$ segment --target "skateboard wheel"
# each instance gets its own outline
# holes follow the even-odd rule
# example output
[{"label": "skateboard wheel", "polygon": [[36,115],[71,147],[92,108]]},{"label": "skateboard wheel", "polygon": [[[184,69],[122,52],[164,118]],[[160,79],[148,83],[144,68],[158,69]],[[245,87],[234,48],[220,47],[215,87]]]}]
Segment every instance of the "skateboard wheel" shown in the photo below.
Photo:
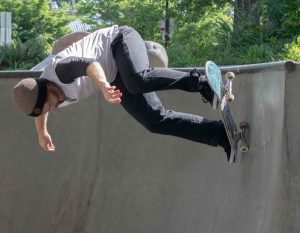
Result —
[{"label": "skateboard wheel", "polygon": [[241,130],[246,129],[250,128],[249,127],[248,123],[244,121],[242,122],[240,122],[239,127]]},{"label": "skateboard wheel", "polygon": [[234,100],[234,95],[232,94],[227,94],[226,97],[226,102],[233,102]]},{"label": "skateboard wheel", "polygon": [[228,72],[225,74],[225,78],[227,81],[231,81],[235,79],[235,74],[232,72]]},{"label": "skateboard wheel", "polygon": [[246,153],[244,152],[248,152],[249,148],[250,147],[246,144],[242,144],[240,148],[241,152]]}]

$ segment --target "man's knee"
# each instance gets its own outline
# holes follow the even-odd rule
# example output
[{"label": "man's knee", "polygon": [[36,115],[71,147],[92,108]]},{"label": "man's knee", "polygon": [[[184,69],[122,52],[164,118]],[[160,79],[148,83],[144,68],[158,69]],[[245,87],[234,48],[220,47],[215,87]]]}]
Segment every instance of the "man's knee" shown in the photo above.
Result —
[{"label": "man's knee", "polygon": [[160,122],[155,122],[150,124],[144,125],[147,130],[152,133],[157,134],[161,134],[162,132],[162,127],[160,126]]},{"label": "man's knee", "polygon": [[165,129],[167,122],[168,116],[166,116],[172,112],[173,111],[166,110],[162,107],[159,111],[157,111],[158,114],[156,118],[151,121],[149,121],[145,124],[144,125],[147,130],[152,133],[159,134],[164,134]]},{"label": "man's knee", "polygon": [[139,86],[134,85],[132,86],[127,86],[126,88],[130,94],[135,95],[141,94],[145,93],[144,89]]},{"label": "man's knee", "polygon": [[144,112],[140,117],[136,118],[141,125],[150,132],[153,133],[161,133],[162,127],[163,122],[166,117],[167,111],[161,104],[160,102],[157,102],[155,106],[155,109],[149,106],[148,110],[150,110],[146,113]]}]

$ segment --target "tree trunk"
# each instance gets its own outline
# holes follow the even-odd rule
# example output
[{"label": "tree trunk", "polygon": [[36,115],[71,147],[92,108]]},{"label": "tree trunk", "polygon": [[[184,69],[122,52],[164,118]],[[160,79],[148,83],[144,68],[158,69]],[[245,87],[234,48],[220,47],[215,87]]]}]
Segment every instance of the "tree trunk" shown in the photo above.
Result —
[{"label": "tree trunk", "polygon": [[240,24],[240,22],[246,19],[251,20],[251,24],[252,23],[257,25],[259,22],[259,15],[257,7],[258,7],[258,0],[237,0],[235,1],[234,16],[234,23],[238,25]]},{"label": "tree trunk", "polygon": [[245,25],[250,25],[254,27],[258,26],[259,24],[259,9],[258,11],[259,0],[235,0],[234,13],[234,35],[239,36],[239,34]]}]

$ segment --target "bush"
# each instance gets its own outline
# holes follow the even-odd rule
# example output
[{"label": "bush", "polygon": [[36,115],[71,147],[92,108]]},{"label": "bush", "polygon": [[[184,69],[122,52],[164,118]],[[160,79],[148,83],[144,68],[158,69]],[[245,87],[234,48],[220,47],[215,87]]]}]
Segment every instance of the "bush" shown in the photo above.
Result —
[{"label": "bush", "polygon": [[2,64],[5,64],[5,69],[30,69],[47,56],[47,52],[44,44],[41,39],[32,39],[25,42],[21,42],[20,38],[15,40],[13,40],[11,44],[6,44],[0,47],[0,59]]},{"label": "bush", "polygon": [[173,39],[173,43],[167,49],[170,59],[170,66],[196,66],[203,65],[208,60],[213,60],[219,64],[221,60],[220,58],[225,50],[229,51],[232,32],[232,27],[233,21],[230,15],[231,8],[228,4],[224,8],[220,8],[215,5],[206,8],[203,15],[195,20],[190,22],[178,23]]},{"label": "bush", "polygon": [[292,60],[300,62],[300,36],[298,36],[291,44],[287,44],[285,47],[286,51],[286,54],[285,59],[290,60]]},{"label": "bush", "polygon": [[249,61],[252,61],[252,63],[258,63],[263,62],[267,60],[274,60],[272,56],[271,48],[267,45],[263,44],[255,44],[251,46],[250,46],[246,53],[246,55],[245,59]]},{"label": "bush", "polygon": [[[195,21],[194,18],[190,22],[184,21],[185,23],[178,24],[174,37],[173,42],[167,49],[169,56],[170,66],[191,66],[204,65],[207,60],[212,60],[221,65],[250,64],[254,63],[269,62],[287,59],[299,61],[300,40],[299,37],[291,42],[292,35],[297,35],[298,21],[293,24],[286,19],[280,24],[273,18],[274,14],[275,8],[270,8],[271,13],[268,20],[274,24],[265,24],[263,20],[258,24],[250,24],[246,19],[242,21],[239,30],[233,30],[233,21],[231,14],[233,9],[231,5],[227,5],[220,7],[213,5],[205,8],[204,14]],[[289,22],[289,27],[282,26],[283,24],[287,25]],[[297,15],[289,15],[289,17],[296,16]],[[279,0],[271,0],[275,2]]]}]

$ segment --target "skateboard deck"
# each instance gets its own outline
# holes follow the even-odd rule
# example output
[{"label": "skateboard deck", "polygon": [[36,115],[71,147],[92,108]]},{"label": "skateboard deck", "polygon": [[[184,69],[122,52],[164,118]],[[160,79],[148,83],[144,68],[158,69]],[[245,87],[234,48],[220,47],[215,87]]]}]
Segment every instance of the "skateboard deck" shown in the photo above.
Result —
[{"label": "skateboard deck", "polygon": [[[222,78],[221,71],[218,66],[214,63],[210,61],[209,60],[206,64],[205,70],[209,85],[217,96],[218,97],[219,105],[219,109],[221,112],[222,119],[225,127],[227,136],[230,144],[231,146],[231,154],[229,159],[229,163],[232,163],[236,161],[237,149],[238,140],[239,140],[238,136],[238,131],[237,126],[234,120],[230,111],[230,108],[226,101],[225,96],[227,92],[226,86],[223,83]],[[231,89],[231,85],[230,83],[230,87]]]},{"label": "skateboard deck", "polygon": [[237,151],[238,138],[237,137],[238,131],[237,126],[231,114],[230,109],[228,104],[225,104],[222,111],[221,111],[224,124],[228,139],[230,143],[231,147],[231,153],[229,161],[229,163],[232,163],[236,161]]}]

